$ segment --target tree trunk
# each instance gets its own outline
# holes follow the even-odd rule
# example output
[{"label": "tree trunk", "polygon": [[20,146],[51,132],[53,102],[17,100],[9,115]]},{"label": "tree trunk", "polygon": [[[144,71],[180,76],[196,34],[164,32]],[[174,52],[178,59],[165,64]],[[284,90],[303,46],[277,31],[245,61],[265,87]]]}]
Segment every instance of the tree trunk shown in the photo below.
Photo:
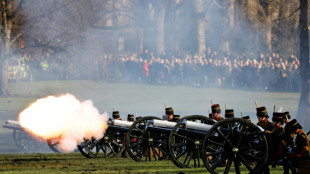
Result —
[{"label": "tree trunk", "polygon": [[11,36],[12,20],[7,17],[11,12],[12,7],[11,4],[12,3],[7,3],[7,1],[3,0],[1,3],[1,8],[7,10],[3,10],[2,15],[2,22],[4,34],[5,36],[4,41],[4,45],[3,52],[1,56],[1,62],[0,60],[1,66],[1,94],[2,96],[6,96],[9,95],[8,90],[8,58],[10,51],[10,42]]},{"label": "tree trunk", "polygon": [[159,9],[158,16],[158,38],[157,42],[158,40],[157,46],[158,50],[157,50],[159,54],[163,53],[165,50],[164,34],[165,24],[164,26],[165,20],[165,10],[166,12],[164,4],[161,4],[161,8]]},{"label": "tree trunk", "polygon": [[201,55],[205,53],[206,52],[205,33],[205,29],[204,31],[205,26],[204,17],[203,19],[204,15],[202,14],[203,10],[203,2],[204,1],[200,0],[195,1],[197,2],[196,7],[197,13],[199,17],[198,22],[198,53]]},{"label": "tree trunk", "polygon": [[[300,64],[301,72],[300,72],[302,79],[302,89],[299,102],[297,114],[297,119],[303,126],[307,125],[308,127],[310,124],[310,116],[309,118],[310,113],[309,94],[309,69],[308,71],[309,63],[309,51],[308,30],[308,0],[300,0],[301,9],[300,10]],[[309,129],[309,127],[306,128]]]}]

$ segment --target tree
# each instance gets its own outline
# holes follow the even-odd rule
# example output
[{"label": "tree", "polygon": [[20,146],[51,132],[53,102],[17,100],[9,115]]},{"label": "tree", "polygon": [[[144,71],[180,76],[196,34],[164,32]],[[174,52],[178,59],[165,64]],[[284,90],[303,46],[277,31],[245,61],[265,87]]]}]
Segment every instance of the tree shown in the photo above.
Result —
[{"label": "tree", "polygon": [[308,0],[300,0],[300,59],[301,71],[300,73],[302,77],[302,89],[299,102],[297,116],[297,120],[304,125],[310,126],[310,116],[309,118],[310,113],[309,86],[310,81],[309,80],[310,75],[309,70],[309,54],[308,25]]},{"label": "tree", "polygon": [[12,51],[11,47],[13,47],[15,42],[17,38],[21,36],[21,34],[19,30],[18,31],[19,27],[13,26],[13,22],[18,23],[17,21],[16,21],[18,17],[17,13],[21,8],[24,1],[22,0],[16,3],[12,3],[14,2],[10,0],[2,0],[0,1],[1,15],[1,40],[0,44],[1,50],[0,60],[1,72],[0,70],[1,76],[1,82],[0,80],[1,86],[0,95],[6,96],[9,95],[8,88],[8,60],[11,55],[12,55]]}]

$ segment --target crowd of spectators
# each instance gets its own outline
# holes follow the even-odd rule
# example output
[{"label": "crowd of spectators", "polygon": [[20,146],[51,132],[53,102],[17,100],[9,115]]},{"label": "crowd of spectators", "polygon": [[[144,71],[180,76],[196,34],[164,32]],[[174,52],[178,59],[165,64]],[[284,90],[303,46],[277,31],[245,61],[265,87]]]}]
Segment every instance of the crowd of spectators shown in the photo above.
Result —
[{"label": "crowd of spectators", "polygon": [[220,57],[216,52],[209,52],[205,55],[192,55],[188,54],[171,56],[164,54],[157,56],[146,51],[139,55],[135,54],[129,55],[123,55],[118,57],[110,56],[105,56],[103,61],[107,64],[104,79],[112,81],[119,81],[166,85],[180,85],[202,87],[214,87],[227,88],[250,89],[260,90],[281,91],[299,91],[301,87],[301,79],[299,74],[300,66],[299,60],[293,54],[286,58],[282,58],[279,54],[261,55],[257,57],[244,55],[240,56],[233,56],[229,54]]},{"label": "crowd of spectators", "polygon": [[[221,55],[214,51],[208,49],[206,55],[177,54],[168,56],[165,52],[160,55],[155,55],[147,50],[140,54],[131,54],[115,55],[109,54],[103,55],[96,59],[79,62],[64,62],[65,59],[58,58],[57,61],[53,56],[45,57],[43,63],[37,63],[31,62],[30,71],[35,80],[102,80],[118,82],[143,83],[161,85],[177,85],[201,87],[206,87],[246,89],[277,91],[300,91],[301,87],[301,78],[299,74],[300,67],[300,63],[296,56],[292,55],[286,57],[282,57],[278,54],[274,53],[270,54],[261,54],[257,56],[244,54],[239,56],[235,56],[228,53]],[[44,71],[41,72],[37,70],[40,65],[45,65]]]}]

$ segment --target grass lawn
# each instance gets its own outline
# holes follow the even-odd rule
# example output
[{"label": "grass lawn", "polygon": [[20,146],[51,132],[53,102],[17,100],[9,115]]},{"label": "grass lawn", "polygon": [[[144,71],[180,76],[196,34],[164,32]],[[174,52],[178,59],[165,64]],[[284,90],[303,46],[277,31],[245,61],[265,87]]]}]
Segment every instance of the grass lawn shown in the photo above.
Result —
[{"label": "grass lawn", "polygon": [[[202,173],[207,173],[207,169],[203,167],[199,168],[178,168],[170,161],[164,160],[166,161],[142,162],[136,162],[129,158],[115,158],[103,159],[105,158],[97,159],[87,159],[78,153],[72,153],[68,154],[12,154],[0,155],[0,173],[41,173],[109,173],[113,173],[117,174],[122,173],[130,173],[134,174],[141,173],[152,173],[175,174],[181,172],[190,174],[193,173],[197,174]],[[281,166],[276,168],[270,168],[270,172],[273,174],[281,174],[284,172]],[[236,173],[232,171],[231,173]],[[246,173],[245,171],[241,173]]]}]

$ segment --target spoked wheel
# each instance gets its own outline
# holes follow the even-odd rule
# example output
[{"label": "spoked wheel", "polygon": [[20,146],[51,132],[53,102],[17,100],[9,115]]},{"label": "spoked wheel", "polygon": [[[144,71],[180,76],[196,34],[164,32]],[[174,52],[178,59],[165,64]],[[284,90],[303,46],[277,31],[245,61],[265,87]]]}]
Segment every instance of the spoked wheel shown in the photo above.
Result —
[{"label": "spoked wheel", "polygon": [[164,134],[160,132],[153,131],[149,131],[148,129],[151,125],[150,126],[150,121],[155,119],[160,120],[162,120],[160,118],[152,116],[146,116],[148,117],[143,117],[135,121],[130,127],[126,137],[126,148],[127,152],[132,159],[136,161],[150,161],[154,160],[156,161],[164,159],[168,158],[167,157],[167,151],[166,144],[167,134]]},{"label": "spoked wheel", "polygon": [[79,151],[80,151],[81,154],[87,158],[95,158],[96,156],[92,153],[91,152],[89,149],[91,149],[91,147],[95,147],[96,145],[94,144],[98,144],[96,139],[94,138],[90,139],[92,140],[87,139],[83,139],[85,140],[80,144],[77,146]]},{"label": "spoked wheel", "polygon": [[46,141],[42,138],[38,137],[34,137],[25,131],[24,130],[20,130],[22,131],[19,131],[18,136],[17,136],[21,147],[23,151],[28,152],[32,152],[30,153],[37,152],[35,153],[49,152],[49,149],[47,145],[46,146]]},{"label": "spoked wheel", "polygon": [[50,138],[52,139],[47,139],[47,143],[51,150],[56,153],[60,153],[63,152],[59,149],[58,144],[59,146],[59,138]]},{"label": "spoked wheel", "polygon": [[210,173],[226,173],[233,172],[238,174],[242,171],[249,171],[245,173],[261,173],[267,161],[268,155],[268,147],[266,139],[264,135],[257,126],[243,119],[237,118],[233,118],[229,119],[225,119],[219,122],[215,123],[211,129],[208,132],[204,139],[202,149],[203,161],[205,166]]},{"label": "spoked wheel", "polygon": [[90,158],[109,158],[116,157],[120,155],[124,152],[125,146],[125,136],[123,132],[120,132],[116,130],[110,130],[108,129],[105,134],[103,138],[99,140],[97,140],[94,138],[90,139],[92,140],[85,139],[83,144],[79,145],[78,147],[80,151],[85,157]]},{"label": "spoked wheel", "polygon": [[194,124],[197,123],[202,126],[202,124],[211,125],[216,122],[211,119],[201,115],[193,115],[191,116],[187,116],[180,119],[174,127],[171,132],[169,136],[168,143],[168,147],[170,158],[175,165],[181,168],[201,167],[203,164],[201,156],[201,148],[204,137],[206,132],[188,128],[186,128],[186,123],[189,121]]},{"label": "spoked wheel", "polygon": [[20,129],[14,129],[13,134],[13,139],[16,145],[17,146],[18,146],[20,150],[23,150],[23,148],[20,141],[19,136],[20,132],[24,130]]}]

